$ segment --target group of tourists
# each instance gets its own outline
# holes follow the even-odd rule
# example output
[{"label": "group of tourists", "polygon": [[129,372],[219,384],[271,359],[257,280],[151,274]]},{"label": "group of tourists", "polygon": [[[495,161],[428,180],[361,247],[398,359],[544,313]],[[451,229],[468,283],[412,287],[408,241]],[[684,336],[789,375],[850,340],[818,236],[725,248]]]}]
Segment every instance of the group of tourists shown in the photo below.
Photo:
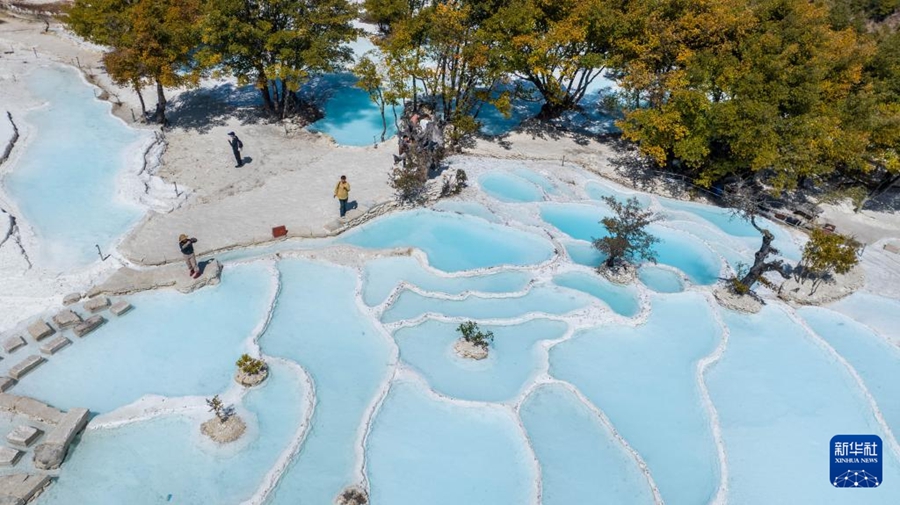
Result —
[{"label": "group of tourists", "polygon": [[398,140],[398,155],[394,155],[394,165],[401,164],[405,165],[411,156],[416,157],[422,166],[428,167],[429,171],[436,169],[440,161],[443,147],[443,139],[444,133],[442,125],[431,117],[427,112],[421,112],[414,110],[410,115],[404,115],[399,125]]}]

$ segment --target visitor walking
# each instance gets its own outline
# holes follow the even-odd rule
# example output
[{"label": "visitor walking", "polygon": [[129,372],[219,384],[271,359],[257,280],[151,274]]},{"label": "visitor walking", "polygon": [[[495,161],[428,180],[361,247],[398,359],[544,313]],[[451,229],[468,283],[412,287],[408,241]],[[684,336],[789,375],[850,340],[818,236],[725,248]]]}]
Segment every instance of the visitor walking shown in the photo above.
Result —
[{"label": "visitor walking", "polygon": [[181,234],[179,237],[179,246],[189,270],[189,275],[196,279],[200,276],[200,270],[194,252],[193,244],[197,242],[197,238],[190,238],[185,234]]},{"label": "visitor walking", "polygon": [[340,205],[340,216],[341,218],[345,217],[349,196],[350,186],[345,175],[342,175],[334,190],[334,197],[339,199]]},{"label": "visitor walking", "polygon": [[244,147],[241,141],[233,131],[228,133],[229,139],[229,143],[231,147],[237,163],[236,168],[239,168],[243,166],[243,159],[241,155],[240,150]]}]

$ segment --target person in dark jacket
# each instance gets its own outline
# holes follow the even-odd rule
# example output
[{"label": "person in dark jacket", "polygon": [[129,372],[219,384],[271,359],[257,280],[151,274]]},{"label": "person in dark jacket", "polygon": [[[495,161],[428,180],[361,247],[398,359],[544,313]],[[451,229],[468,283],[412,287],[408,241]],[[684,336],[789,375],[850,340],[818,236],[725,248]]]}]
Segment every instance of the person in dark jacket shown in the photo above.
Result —
[{"label": "person in dark jacket", "polygon": [[241,140],[240,140],[233,131],[228,133],[229,139],[229,143],[231,147],[237,163],[236,168],[243,167],[243,160],[240,151],[243,147]]},{"label": "person in dark jacket", "polygon": [[179,235],[179,246],[189,270],[189,275],[196,279],[200,276],[200,272],[194,251],[193,244],[197,242],[197,238],[190,238],[184,234]]}]

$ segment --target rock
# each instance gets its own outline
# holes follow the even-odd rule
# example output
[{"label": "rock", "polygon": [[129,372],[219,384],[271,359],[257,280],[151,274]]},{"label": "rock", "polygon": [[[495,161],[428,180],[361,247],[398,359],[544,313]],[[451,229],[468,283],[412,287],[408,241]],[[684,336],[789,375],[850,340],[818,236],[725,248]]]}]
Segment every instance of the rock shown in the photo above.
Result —
[{"label": "rock", "polygon": [[45,358],[38,355],[31,355],[8,370],[9,376],[18,381],[25,375],[45,362]]},{"label": "rock", "polygon": [[268,367],[264,366],[260,372],[255,374],[248,374],[239,369],[236,373],[234,379],[240,384],[246,387],[252,387],[258,385],[266,379],[268,375]]},{"label": "rock", "polygon": [[762,310],[763,304],[759,299],[751,295],[738,295],[726,286],[720,285],[713,290],[714,297],[721,306],[733,310],[745,313],[757,313]]},{"label": "rock", "polygon": [[50,476],[46,475],[23,474],[10,474],[0,476],[0,504],[23,504],[37,496],[49,484],[51,480]]},{"label": "rock", "polygon": [[17,382],[16,380],[9,377],[0,377],[0,392],[4,392],[8,390],[14,386]]},{"label": "rock", "polygon": [[334,501],[335,505],[363,505],[368,504],[368,496],[366,491],[361,486],[355,485],[346,488],[338,495]]},{"label": "rock", "polygon": [[0,447],[0,467],[9,467],[14,466],[21,456],[22,452],[16,449],[3,446],[5,447]]},{"label": "rock", "polygon": [[42,431],[31,426],[25,425],[18,426],[6,436],[7,442],[14,446],[22,448],[26,448],[31,445],[34,441],[42,435]]},{"label": "rock", "polygon": [[44,470],[58,469],[65,457],[68,447],[77,434],[84,428],[88,421],[89,411],[83,408],[73,408],[64,414],[57,425],[45,438],[44,442],[35,447],[33,459],[36,468]]},{"label": "rock", "polygon": [[64,296],[63,301],[63,305],[67,306],[79,302],[84,296],[80,293],[71,293]]},{"label": "rock", "polygon": [[77,337],[82,337],[93,331],[107,321],[100,315],[95,315],[88,318],[74,327],[73,332]]},{"label": "rock", "polygon": [[637,274],[637,270],[632,264],[626,264],[617,270],[611,270],[607,268],[600,268],[599,273],[604,277],[611,282],[622,285],[634,284]]},{"label": "rock", "polygon": [[4,340],[3,347],[6,353],[11,353],[22,347],[26,345],[26,341],[20,336],[13,336]]},{"label": "rock", "polygon": [[56,314],[52,319],[55,324],[61,329],[69,328],[76,325],[82,321],[82,318],[72,310],[66,309]]},{"label": "rock", "polygon": [[488,357],[488,348],[476,345],[463,339],[458,339],[454,345],[454,350],[459,357],[467,359],[481,360]]},{"label": "rock", "polygon": [[778,290],[778,297],[786,301],[807,305],[821,305],[835,301],[852,294],[863,287],[865,283],[865,275],[864,270],[861,266],[857,266],[845,274],[834,274],[831,278],[820,283],[812,293],[812,279],[801,279],[800,283],[793,277],[784,281]]},{"label": "rock", "polygon": [[83,304],[84,309],[92,313],[96,313],[106,309],[110,306],[110,302],[107,297],[102,295],[90,299]]},{"label": "rock", "polygon": [[230,415],[225,422],[221,422],[217,416],[205,422],[201,426],[201,432],[218,443],[223,444],[237,440],[246,431],[246,426],[243,420],[237,415]]},{"label": "rock", "polygon": [[883,246],[883,249],[889,252],[896,254],[900,254],[900,245],[899,245],[895,243],[888,243]]},{"label": "rock", "polygon": [[119,301],[111,306],[110,312],[117,316],[121,316],[129,311],[133,308],[131,304],[126,301]]},{"label": "rock", "polygon": [[28,330],[29,334],[37,341],[39,341],[55,333],[55,330],[45,322],[43,320],[39,320],[29,325]]},{"label": "rock", "polygon": [[5,393],[0,393],[0,412],[7,412],[24,416],[32,421],[43,424],[55,425],[59,423],[63,417],[63,412],[37,400],[28,397]]},{"label": "rock", "polygon": [[40,346],[40,351],[44,354],[52,355],[72,343],[68,338],[60,335],[46,342]]}]

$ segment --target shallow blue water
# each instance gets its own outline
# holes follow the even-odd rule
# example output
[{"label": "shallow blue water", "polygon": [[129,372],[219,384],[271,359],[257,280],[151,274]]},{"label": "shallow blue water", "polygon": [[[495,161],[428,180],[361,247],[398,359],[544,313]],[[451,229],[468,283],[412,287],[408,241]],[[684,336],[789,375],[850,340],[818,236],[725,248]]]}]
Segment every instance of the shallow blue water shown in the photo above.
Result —
[{"label": "shallow blue water", "polygon": [[426,291],[453,294],[460,294],[467,291],[491,293],[517,292],[525,289],[531,277],[528,273],[520,271],[505,271],[482,276],[468,277],[442,277],[428,271],[412,257],[392,257],[373,260],[367,263],[364,272],[365,283],[363,293],[363,299],[368,305],[373,306],[382,303],[396,286],[403,280]]},{"label": "shallow blue water", "polygon": [[651,203],[651,199],[650,195],[639,193],[631,193],[617,190],[608,185],[590,180],[585,187],[585,191],[591,199],[600,200],[605,197],[612,197],[621,202],[625,201],[631,198],[636,198],[639,204],[643,209],[649,207]]},{"label": "shallow blue water", "polygon": [[900,404],[897,400],[900,396],[900,382],[894,379],[900,374],[900,349],[862,324],[834,311],[816,307],[803,307],[797,311],[814,331],[831,345],[859,374],[879,406],[888,424],[894,432],[900,432]]},{"label": "shallow blue water", "polygon": [[[239,503],[253,495],[268,470],[290,443],[306,414],[306,387],[303,381],[285,365],[272,361],[270,378],[260,387],[250,391],[243,401],[245,408],[256,416],[255,427],[248,428],[247,438],[238,443],[247,445],[239,451],[218,447],[200,434],[200,422],[176,415],[170,415],[117,428],[89,431],[81,436],[80,442],[72,449],[59,478],[39,497],[40,504],[127,504],[192,503]],[[231,383],[230,377],[218,385],[221,391]],[[249,425],[255,422],[245,418]]]},{"label": "shallow blue water", "polygon": [[900,317],[900,301],[864,292],[858,292],[831,305],[832,309],[847,315],[856,320],[860,321],[887,337],[892,339],[900,345],[900,325],[897,318]]},{"label": "shallow blue water", "polygon": [[[16,393],[33,396],[60,408],[84,407],[96,412],[107,412],[136,400],[145,394],[173,396],[210,395],[220,392],[231,380],[236,359],[246,351],[245,342],[265,314],[272,289],[269,275],[261,264],[251,264],[226,269],[220,284],[189,295],[168,291],[134,295],[129,300],[135,308],[121,317],[103,314],[110,321],[82,339],[66,333],[73,344],[50,358],[50,362],[33,371],[16,388]],[[0,366],[4,369],[15,364],[16,359],[3,359]]]},{"label": "shallow blue water", "polygon": [[651,504],[653,499],[648,483],[634,459],[600,422],[597,416],[572,393],[560,385],[551,384],[538,387],[522,405],[521,416],[542,466],[543,505],[568,505],[586,502],[584,497],[590,497],[590,503]]},{"label": "shallow blue water", "polygon": [[456,505],[465,504],[520,505],[534,502],[534,486],[530,484],[536,477],[524,437],[510,411],[487,407],[455,405],[428,395],[419,384],[401,381],[393,385],[374,423],[368,442],[368,474],[371,485],[370,502],[395,505]]},{"label": "shallow blue water", "polygon": [[417,247],[427,254],[431,266],[449,272],[503,265],[528,265],[542,262],[551,258],[554,250],[550,242],[538,236],[471,217],[424,210],[417,210],[379,218],[366,226],[350,232],[340,238],[339,242],[375,249],[399,247]]},{"label": "shallow blue water", "polygon": [[617,285],[596,274],[589,274],[582,272],[569,272],[555,276],[553,280],[556,284],[590,294],[606,303],[612,310],[621,315],[628,317],[636,315],[640,310],[640,306],[637,291],[633,286],[623,286]]},{"label": "shallow blue water", "polygon": [[391,356],[387,335],[383,335],[368,317],[360,312],[355,302],[356,274],[353,270],[326,264],[299,260],[284,260],[277,265],[281,272],[282,288],[280,299],[269,327],[259,342],[265,353],[289,359],[298,363],[311,374],[315,385],[316,402],[311,431],[299,456],[286,471],[272,500],[273,504],[330,503],[341,489],[355,482],[360,425],[381,384],[387,376]]},{"label": "shallow blue water", "polygon": [[511,203],[518,202],[535,202],[543,200],[543,194],[540,188],[531,182],[519,177],[506,172],[493,171],[483,174],[478,178],[478,182],[482,190],[491,196],[503,202]]},{"label": "shallow blue water", "polygon": [[[722,315],[730,331],[729,343],[721,360],[707,374],[708,387],[719,414],[729,467],[729,503],[740,504],[777,503],[857,504],[862,503],[897,503],[896,491],[888,492],[886,487],[861,493],[832,487],[829,476],[830,439],[837,434],[877,434],[885,438],[855,383],[843,366],[810,339],[802,327],[790,320],[782,310],[767,305],[760,314],[744,315],[722,310]],[[883,482],[897,482],[900,476],[896,459],[889,452],[885,462]],[[776,480],[782,476],[790,477],[785,481]]]},{"label": "shallow blue water", "polygon": [[447,212],[451,212],[478,217],[482,218],[490,222],[497,223],[501,222],[497,216],[485,206],[477,202],[460,201],[450,200],[441,200],[433,206],[434,209]]},{"label": "shallow blue water", "polygon": [[684,291],[684,284],[681,278],[678,274],[667,269],[649,266],[643,266],[638,271],[638,276],[639,280],[652,290],[662,293],[672,293]]},{"label": "shallow blue water", "polygon": [[99,258],[94,244],[99,244],[104,254],[108,254],[119,237],[140,219],[143,209],[118,194],[120,177],[127,172],[137,173],[140,169],[139,145],[148,140],[148,135],[128,127],[120,120],[110,115],[108,103],[95,99],[95,88],[86,84],[73,68],[55,66],[35,68],[26,78],[31,92],[39,99],[47,101],[48,105],[29,112],[24,120],[34,127],[15,167],[3,180],[7,191],[40,241],[39,264],[60,271],[86,266]]},{"label": "shallow blue water", "polygon": [[535,345],[538,341],[558,339],[563,336],[567,328],[566,322],[537,319],[520,324],[507,326],[480,325],[481,331],[493,331],[494,339],[487,359],[475,361],[458,357],[453,348],[454,343],[459,340],[458,323],[450,323],[428,320],[419,325],[398,330],[394,336],[400,348],[400,357],[426,378],[430,387],[441,394],[452,397],[477,401],[504,401],[513,399],[537,372],[544,351]]},{"label": "shallow blue water", "polygon": [[[339,144],[353,146],[366,146],[381,142],[382,132],[385,128],[379,106],[374,103],[366,91],[356,86],[357,78],[350,74],[325,74],[314,78],[301,89],[301,93],[310,95],[323,109],[324,117],[308,126],[310,131],[328,134]],[[393,137],[397,130],[392,109],[389,104],[385,111],[386,128],[385,139]],[[396,111],[398,118],[403,112],[402,105],[396,105]]]},{"label": "shallow blue water", "polygon": [[604,411],[621,435],[643,456],[666,503],[679,504],[707,503],[715,494],[720,475],[708,415],[702,403],[695,374],[698,361],[711,353],[718,343],[721,331],[713,319],[710,307],[703,296],[693,293],[653,297],[650,317],[646,324],[638,327],[606,326],[583,332],[553,348],[550,353],[550,372],[552,376],[572,383],[595,405]]}]

